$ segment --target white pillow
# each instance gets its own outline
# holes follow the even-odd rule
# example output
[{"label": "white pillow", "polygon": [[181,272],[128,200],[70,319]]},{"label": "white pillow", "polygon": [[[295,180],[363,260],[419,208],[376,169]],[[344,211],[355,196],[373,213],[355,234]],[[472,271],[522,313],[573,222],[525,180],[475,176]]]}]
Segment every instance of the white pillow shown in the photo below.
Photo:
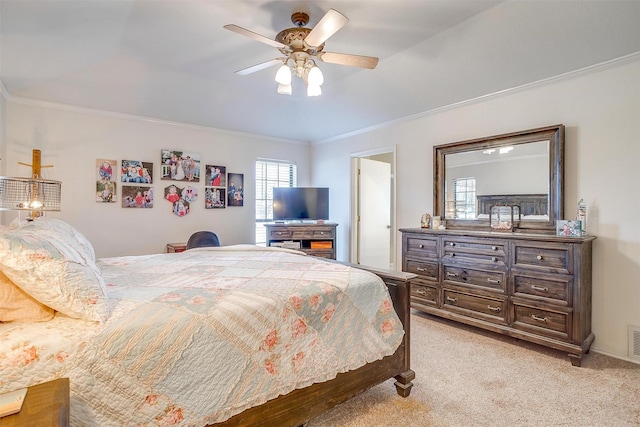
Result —
[{"label": "white pillow", "polygon": [[52,227],[46,227],[23,225],[0,229],[0,270],[22,290],[41,303],[71,317],[102,322],[108,318],[109,311],[106,288],[101,272],[85,246],[78,244],[75,235],[60,231],[59,223]]},{"label": "white pillow", "polygon": [[95,262],[95,249],[85,236],[72,226],[64,221],[45,217],[39,217],[29,221],[17,219],[12,222],[10,226],[11,229],[18,229],[32,231],[42,230],[59,235],[60,238],[76,249],[88,259]]}]

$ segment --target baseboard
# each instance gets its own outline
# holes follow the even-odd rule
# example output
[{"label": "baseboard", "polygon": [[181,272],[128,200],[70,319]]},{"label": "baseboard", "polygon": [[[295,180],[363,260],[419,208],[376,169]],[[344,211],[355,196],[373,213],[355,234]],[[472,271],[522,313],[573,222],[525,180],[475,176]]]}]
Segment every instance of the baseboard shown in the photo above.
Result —
[{"label": "baseboard", "polygon": [[590,350],[590,352],[592,352],[596,353],[610,357],[640,365],[640,363],[636,360],[630,358],[626,356],[622,356],[617,354],[613,354],[599,349],[595,348],[592,346]]}]

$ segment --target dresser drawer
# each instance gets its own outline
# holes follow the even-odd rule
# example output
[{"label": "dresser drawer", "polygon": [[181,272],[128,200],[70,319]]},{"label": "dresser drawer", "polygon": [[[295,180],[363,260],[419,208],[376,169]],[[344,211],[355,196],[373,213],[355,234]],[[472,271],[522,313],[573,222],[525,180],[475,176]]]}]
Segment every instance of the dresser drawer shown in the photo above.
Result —
[{"label": "dresser drawer", "polygon": [[573,273],[573,250],[572,246],[568,245],[559,246],[555,247],[550,244],[543,246],[529,246],[523,243],[514,243],[513,250],[513,267],[533,268],[537,269],[570,274]]},{"label": "dresser drawer", "polygon": [[572,286],[573,276],[555,275],[546,276],[540,275],[533,276],[516,272],[513,275],[513,295],[519,297],[531,298],[532,297],[545,299],[552,303],[560,304],[569,306],[573,306],[572,297]]},{"label": "dresser drawer", "polygon": [[443,289],[443,296],[442,307],[450,311],[481,319],[490,321],[494,323],[507,324],[507,299],[493,298],[465,293],[449,289]]},{"label": "dresser drawer", "polygon": [[282,239],[289,239],[293,237],[293,233],[292,230],[286,227],[271,227],[269,231],[269,235],[268,238],[271,239],[277,240]]},{"label": "dresser drawer", "polygon": [[408,235],[405,240],[405,255],[422,258],[438,258],[438,238],[431,238],[420,236]]},{"label": "dresser drawer", "polygon": [[309,238],[324,239],[333,239],[335,236],[335,229],[333,228],[328,228],[324,229],[320,228],[321,229],[311,229],[309,232]]},{"label": "dresser drawer", "polygon": [[411,302],[413,303],[424,304],[434,306],[438,306],[438,289],[436,285],[418,279],[414,279],[411,283]]},{"label": "dresser drawer", "polygon": [[506,252],[507,245],[505,241],[491,240],[478,240],[455,237],[443,238],[443,262],[452,263],[480,263],[502,267],[506,266]]},{"label": "dresser drawer", "polygon": [[417,274],[424,278],[428,278],[434,281],[438,280],[438,266],[437,262],[429,262],[413,260],[405,260],[405,264],[403,270],[407,272]]},{"label": "dresser drawer", "polygon": [[507,276],[505,271],[489,271],[473,269],[458,266],[444,265],[443,268],[443,281],[452,283],[477,286],[506,293]]},{"label": "dresser drawer", "polygon": [[545,307],[544,309],[515,302],[513,304],[513,316],[515,328],[554,338],[559,338],[565,340],[571,340],[571,329],[572,313],[570,310],[564,311],[560,309],[556,310]]}]

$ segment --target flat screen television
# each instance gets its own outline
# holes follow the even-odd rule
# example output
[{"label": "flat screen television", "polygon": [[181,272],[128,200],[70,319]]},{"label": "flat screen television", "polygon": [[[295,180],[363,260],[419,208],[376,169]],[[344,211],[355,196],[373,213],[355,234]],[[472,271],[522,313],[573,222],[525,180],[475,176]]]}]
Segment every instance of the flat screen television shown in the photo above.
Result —
[{"label": "flat screen television", "polygon": [[316,187],[279,187],[273,189],[273,216],[274,220],[329,220],[329,189]]}]

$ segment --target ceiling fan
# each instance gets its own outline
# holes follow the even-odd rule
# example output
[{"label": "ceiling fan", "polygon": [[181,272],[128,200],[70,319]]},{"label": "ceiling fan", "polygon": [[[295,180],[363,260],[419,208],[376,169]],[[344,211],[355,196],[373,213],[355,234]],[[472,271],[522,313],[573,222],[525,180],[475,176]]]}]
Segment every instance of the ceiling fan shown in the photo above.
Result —
[{"label": "ceiling fan", "polygon": [[315,63],[316,59],[323,62],[369,69],[375,68],[378,62],[378,58],[374,57],[328,52],[324,51],[325,41],[339,30],[348,22],[348,18],[334,9],[329,9],[313,29],[305,28],[309,21],[309,15],[304,12],[296,12],[292,14],[291,20],[295,27],[279,31],[274,40],[233,24],[224,25],[225,29],[277,48],[283,56],[236,71],[240,75],[246,75],[280,64],[281,66],[276,75],[276,80],[279,84],[278,93],[291,95],[291,77],[292,73],[303,79],[307,86],[307,96],[314,96],[320,95],[320,88],[324,79],[320,70]]}]

